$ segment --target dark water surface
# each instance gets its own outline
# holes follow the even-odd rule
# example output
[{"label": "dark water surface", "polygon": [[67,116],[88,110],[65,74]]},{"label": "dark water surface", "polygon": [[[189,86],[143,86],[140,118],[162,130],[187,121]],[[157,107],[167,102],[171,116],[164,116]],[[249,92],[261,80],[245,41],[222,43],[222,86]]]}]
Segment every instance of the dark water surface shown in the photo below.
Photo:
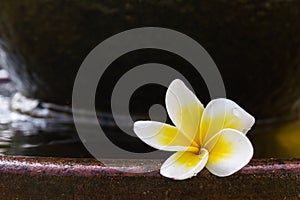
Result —
[{"label": "dark water surface", "polygon": [[[30,115],[24,114],[33,107],[39,108],[39,102],[22,100],[22,96],[17,94],[12,83],[4,77],[0,78],[0,155],[46,156],[59,157],[91,157],[81,142],[74,127],[71,115],[66,113],[60,113],[46,109],[36,109],[34,113]],[[255,158],[300,158],[300,120],[296,121],[275,123],[276,122],[266,122],[258,121],[248,135],[254,146]],[[20,107],[23,114],[10,108],[13,103],[16,108]],[[132,145],[129,141],[128,144]],[[113,133],[116,135],[119,133]]]}]

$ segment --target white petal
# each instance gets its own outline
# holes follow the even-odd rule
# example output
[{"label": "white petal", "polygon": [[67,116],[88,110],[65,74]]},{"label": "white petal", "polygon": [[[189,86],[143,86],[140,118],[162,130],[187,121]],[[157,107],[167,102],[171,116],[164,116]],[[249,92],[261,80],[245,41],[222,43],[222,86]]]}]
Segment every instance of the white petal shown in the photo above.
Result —
[{"label": "white petal", "polygon": [[162,166],[160,172],[163,176],[177,180],[183,180],[197,175],[204,167],[207,162],[208,158],[208,152],[204,149],[200,149],[200,153],[196,152],[188,152],[190,151],[182,152],[178,152],[174,154],[165,161]]},{"label": "white petal", "polygon": [[200,144],[204,144],[217,133],[221,130],[225,128],[229,128],[238,130],[246,134],[248,130],[252,127],[255,121],[254,117],[252,116],[234,102],[228,99],[220,98],[211,101],[204,110],[201,121],[200,128]]},{"label": "white petal", "polygon": [[199,127],[202,114],[204,109],[202,104],[197,98],[185,85],[180,79],[175,79],[170,85],[167,91],[166,96],[166,107],[169,115],[172,121],[179,130],[180,130],[192,139],[199,134]]},{"label": "white petal", "polygon": [[149,145],[157,149],[159,149],[167,151],[184,151],[188,149],[197,149],[197,147],[193,147],[190,145],[193,145],[192,141],[188,138],[181,132],[175,127],[170,125],[159,122],[151,121],[138,121],[134,123],[134,131],[139,138],[144,142]]},{"label": "white petal", "polygon": [[211,143],[213,140],[217,140],[212,148],[209,152],[209,156],[208,161],[205,167],[213,174],[221,177],[228,176],[236,172],[246,165],[249,162],[253,155],[253,148],[251,143],[247,137],[241,132],[233,129],[224,129],[212,138]]}]

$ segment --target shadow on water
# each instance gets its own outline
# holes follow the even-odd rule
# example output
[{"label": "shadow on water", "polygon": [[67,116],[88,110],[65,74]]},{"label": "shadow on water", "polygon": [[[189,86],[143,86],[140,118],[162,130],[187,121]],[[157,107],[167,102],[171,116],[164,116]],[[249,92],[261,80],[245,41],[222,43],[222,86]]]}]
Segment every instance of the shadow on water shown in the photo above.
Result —
[{"label": "shadow on water", "polygon": [[[23,97],[16,92],[12,83],[3,74],[3,70],[0,70],[2,77],[0,77],[0,154],[9,155],[40,156],[65,157],[92,157],[83,145],[78,136],[72,120],[71,115],[66,112],[58,112],[53,109],[49,109],[49,106],[41,106],[39,101],[29,101],[22,99]],[[248,136],[253,143],[255,152],[254,158],[295,158],[300,157],[300,120],[297,121],[276,123],[269,122],[265,123],[258,121],[248,134]],[[36,112],[31,112],[31,116],[25,113],[34,107]],[[123,141],[126,144],[132,145],[134,141]],[[111,131],[116,137],[119,137],[117,131]],[[11,109],[13,103],[14,109]]]}]

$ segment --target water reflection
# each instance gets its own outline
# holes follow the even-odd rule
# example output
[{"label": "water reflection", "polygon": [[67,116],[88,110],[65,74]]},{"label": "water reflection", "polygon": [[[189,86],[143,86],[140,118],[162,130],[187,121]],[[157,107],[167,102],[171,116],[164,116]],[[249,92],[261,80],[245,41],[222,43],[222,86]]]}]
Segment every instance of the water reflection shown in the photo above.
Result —
[{"label": "water reflection", "polygon": [[300,120],[297,121],[294,121],[282,123],[263,124],[255,127],[253,131],[249,134],[251,141],[253,141],[255,153],[255,157],[262,158],[278,157],[281,158],[300,158]]},{"label": "water reflection", "polygon": [[[54,120],[33,118],[10,111],[10,115],[7,115],[5,119],[6,120],[1,120],[0,131],[0,153],[8,155],[17,155],[40,156],[48,156],[71,157],[89,157],[89,155],[81,143],[72,124]],[[0,102],[6,102],[1,95]],[[3,112],[2,115],[2,119],[3,119]]]},{"label": "water reflection", "polygon": [[[13,84],[6,78],[2,76],[0,80],[0,154],[11,155],[42,156],[74,157],[90,157],[90,156],[81,143],[77,135],[74,127],[70,115],[64,113],[60,114],[45,108],[38,108],[40,102],[30,101],[26,102],[15,90]],[[22,113],[11,109],[12,103],[15,109],[22,108]],[[34,111],[31,116],[25,113],[31,110]],[[47,115],[49,117],[43,117]]]},{"label": "water reflection", "polygon": [[[40,106],[40,102],[36,101],[32,101],[26,102],[22,95],[17,94],[12,83],[3,74],[0,78],[0,155],[50,156],[61,157],[90,157],[90,155],[84,147],[78,137],[70,114],[68,110],[61,113],[51,109],[47,109],[47,105]],[[300,121],[296,121],[283,123],[264,123],[258,122],[249,133],[248,135],[254,146],[255,152],[254,158],[262,158],[279,157],[283,158],[300,157]],[[11,110],[12,104],[15,110]]]}]

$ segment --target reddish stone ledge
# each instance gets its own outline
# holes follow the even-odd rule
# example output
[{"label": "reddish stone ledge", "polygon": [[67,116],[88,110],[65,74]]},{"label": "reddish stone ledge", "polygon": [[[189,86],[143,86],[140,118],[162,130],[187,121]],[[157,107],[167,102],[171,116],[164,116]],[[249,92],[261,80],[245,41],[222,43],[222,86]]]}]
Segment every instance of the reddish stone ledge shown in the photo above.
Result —
[{"label": "reddish stone ledge", "polygon": [[211,174],[206,169],[199,173],[197,177],[183,181],[175,181],[160,176],[158,169],[161,163],[161,160],[124,160],[110,161],[110,166],[105,166],[94,159],[47,158],[2,156],[0,159],[0,199],[213,199],[266,199],[295,199],[300,198],[300,159],[266,159],[252,160],[251,163],[235,174],[231,176],[223,178],[219,178]]}]

